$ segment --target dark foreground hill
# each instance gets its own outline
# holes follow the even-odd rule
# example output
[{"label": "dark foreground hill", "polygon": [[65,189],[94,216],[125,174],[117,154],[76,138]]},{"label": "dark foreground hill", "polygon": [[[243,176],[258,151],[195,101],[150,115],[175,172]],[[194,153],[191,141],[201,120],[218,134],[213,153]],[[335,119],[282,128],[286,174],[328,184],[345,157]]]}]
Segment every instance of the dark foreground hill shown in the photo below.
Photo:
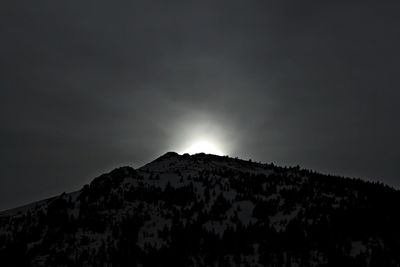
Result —
[{"label": "dark foreground hill", "polygon": [[34,203],[20,208],[0,213],[0,266],[381,266],[400,266],[400,192],[381,184],[324,175],[296,168],[284,168],[226,157],[201,154],[191,156],[168,153],[139,169],[127,167],[116,169],[95,179],[79,191]]}]

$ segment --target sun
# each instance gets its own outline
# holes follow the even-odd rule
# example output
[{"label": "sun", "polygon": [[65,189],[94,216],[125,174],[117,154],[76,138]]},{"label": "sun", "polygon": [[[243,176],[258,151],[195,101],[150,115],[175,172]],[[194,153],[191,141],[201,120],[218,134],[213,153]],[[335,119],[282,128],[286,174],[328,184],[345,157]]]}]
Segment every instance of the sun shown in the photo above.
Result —
[{"label": "sun", "polygon": [[205,139],[199,139],[188,144],[187,148],[182,151],[182,153],[194,154],[198,153],[202,153],[218,155],[224,155],[224,153],[220,146],[217,143],[217,142]]},{"label": "sun", "polygon": [[202,153],[223,156],[230,155],[234,148],[234,142],[236,142],[236,137],[231,127],[226,125],[224,120],[218,120],[211,116],[207,116],[201,113],[196,115],[190,114],[178,120],[174,126],[169,128],[173,129],[171,132],[171,139],[166,150],[171,151],[175,151],[179,154],[195,154]]}]

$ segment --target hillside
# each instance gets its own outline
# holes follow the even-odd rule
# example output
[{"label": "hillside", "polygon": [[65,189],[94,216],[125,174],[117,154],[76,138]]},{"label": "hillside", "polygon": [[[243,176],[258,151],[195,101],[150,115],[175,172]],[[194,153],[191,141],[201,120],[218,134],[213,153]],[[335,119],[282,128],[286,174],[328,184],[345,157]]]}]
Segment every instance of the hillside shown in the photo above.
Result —
[{"label": "hillside", "polygon": [[400,266],[400,192],[384,185],[360,180],[325,175],[298,168],[285,168],[243,160],[206,154],[183,155],[170,152],[138,169],[122,167],[100,176],[77,192],[66,194],[0,213],[0,266]]}]

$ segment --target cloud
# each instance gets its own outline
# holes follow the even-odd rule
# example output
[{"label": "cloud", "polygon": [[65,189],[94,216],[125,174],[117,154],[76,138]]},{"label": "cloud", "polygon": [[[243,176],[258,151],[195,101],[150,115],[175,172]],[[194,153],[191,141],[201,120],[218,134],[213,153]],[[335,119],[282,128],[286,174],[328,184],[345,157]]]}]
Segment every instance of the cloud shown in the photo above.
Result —
[{"label": "cloud", "polygon": [[138,167],[168,150],[181,147],[180,140],[190,139],[192,129],[199,128],[211,129],[232,154],[261,161],[272,161],[282,164],[297,164],[322,171],[375,179],[398,186],[397,150],[400,146],[397,136],[400,128],[396,122],[399,108],[396,102],[398,98],[399,25],[395,7],[355,1],[323,3],[288,1],[273,2],[213,1],[190,2],[184,1],[128,1],[64,2],[44,1],[40,3],[4,1],[1,5],[0,28],[2,32],[0,93],[1,119],[0,143],[1,147],[0,209],[14,206],[43,197],[77,189],[94,176],[115,166],[129,164]]}]

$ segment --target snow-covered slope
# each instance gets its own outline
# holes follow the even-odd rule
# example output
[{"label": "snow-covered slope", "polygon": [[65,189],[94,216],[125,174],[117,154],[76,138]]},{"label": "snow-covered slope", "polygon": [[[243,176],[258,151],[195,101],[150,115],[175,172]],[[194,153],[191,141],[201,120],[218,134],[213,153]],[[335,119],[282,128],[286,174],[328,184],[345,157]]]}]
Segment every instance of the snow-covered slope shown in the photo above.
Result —
[{"label": "snow-covered slope", "polygon": [[205,154],[181,155],[171,152],[136,170],[129,167],[118,168],[97,178],[77,192],[66,194],[0,213],[0,266],[212,266],[400,266],[400,235],[399,192],[384,185],[324,175],[297,168],[284,168],[226,157]]}]

